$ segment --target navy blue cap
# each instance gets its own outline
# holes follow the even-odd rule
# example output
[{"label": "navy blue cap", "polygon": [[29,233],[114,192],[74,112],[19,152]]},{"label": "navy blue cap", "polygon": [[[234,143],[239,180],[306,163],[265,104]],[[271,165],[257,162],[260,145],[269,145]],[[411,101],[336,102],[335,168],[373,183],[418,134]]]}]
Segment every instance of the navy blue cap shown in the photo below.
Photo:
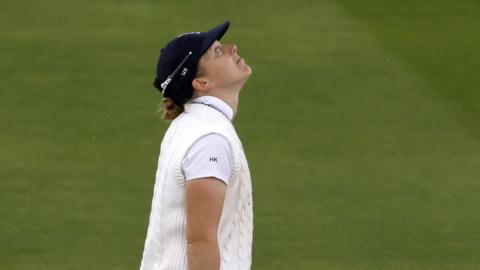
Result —
[{"label": "navy blue cap", "polygon": [[206,32],[192,32],[183,34],[178,36],[171,41],[161,50],[157,65],[157,72],[155,80],[153,84],[162,93],[164,97],[169,97],[178,105],[182,105],[192,97],[193,93],[193,89],[191,84],[196,75],[198,63],[201,57],[216,40],[220,40],[227,30],[230,23],[227,21]]}]

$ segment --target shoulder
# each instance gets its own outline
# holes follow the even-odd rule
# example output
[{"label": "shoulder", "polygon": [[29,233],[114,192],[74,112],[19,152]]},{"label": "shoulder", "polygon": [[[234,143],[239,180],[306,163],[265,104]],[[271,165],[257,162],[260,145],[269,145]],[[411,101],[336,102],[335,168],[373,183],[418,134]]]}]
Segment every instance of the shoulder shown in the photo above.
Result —
[{"label": "shoulder", "polygon": [[232,147],[227,139],[219,134],[213,133],[204,136],[197,140],[190,148],[187,152],[182,161],[182,170],[187,181],[204,177],[214,177],[227,183],[233,170],[234,158]]},{"label": "shoulder", "polygon": [[229,146],[230,148],[230,143],[226,137],[222,134],[218,133],[210,133],[205,135],[198,139],[195,143],[195,145],[212,146]]},{"label": "shoulder", "polygon": [[223,160],[230,162],[233,158],[233,153],[232,147],[228,139],[224,136],[218,133],[211,133],[201,137],[196,141],[192,145],[188,151],[184,159],[196,159],[200,158],[210,162],[219,162],[220,156],[223,162]]}]

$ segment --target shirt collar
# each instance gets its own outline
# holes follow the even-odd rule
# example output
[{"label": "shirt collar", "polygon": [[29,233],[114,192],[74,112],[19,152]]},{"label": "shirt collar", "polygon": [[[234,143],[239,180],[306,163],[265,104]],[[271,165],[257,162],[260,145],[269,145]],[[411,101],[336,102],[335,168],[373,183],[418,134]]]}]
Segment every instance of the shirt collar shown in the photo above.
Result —
[{"label": "shirt collar", "polygon": [[233,117],[233,111],[231,107],[222,100],[216,97],[212,96],[200,96],[190,101],[202,103],[211,106],[219,110],[227,116],[230,121],[232,121]]}]

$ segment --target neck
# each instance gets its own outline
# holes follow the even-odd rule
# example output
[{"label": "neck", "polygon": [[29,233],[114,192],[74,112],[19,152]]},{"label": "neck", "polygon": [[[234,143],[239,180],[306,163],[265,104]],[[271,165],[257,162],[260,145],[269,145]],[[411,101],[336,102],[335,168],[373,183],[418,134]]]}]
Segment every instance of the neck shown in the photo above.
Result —
[{"label": "neck", "polygon": [[238,106],[239,98],[240,89],[229,89],[231,90],[223,89],[212,89],[209,91],[199,95],[195,95],[196,97],[203,96],[213,96],[218,98],[225,102],[232,110],[233,112],[233,117],[236,115]]},{"label": "neck", "polygon": [[235,116],[237,111],[239,97],[238,99],[238,94],[237,93],[236,95],[234,95],[222,97],[216,96],[219,98],[227,104],[233,111],[233,116]]}]

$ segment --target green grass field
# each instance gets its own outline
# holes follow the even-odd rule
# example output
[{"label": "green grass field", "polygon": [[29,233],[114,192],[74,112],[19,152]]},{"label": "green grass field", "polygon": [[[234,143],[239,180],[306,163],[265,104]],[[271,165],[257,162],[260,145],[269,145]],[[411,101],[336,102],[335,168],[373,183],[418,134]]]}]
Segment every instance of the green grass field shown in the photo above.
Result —
[{"label": "green grass field", "polygon": [[144,244],[160,142],[167,125],[155,113],[160,95],[151,87],[159,48],[176,34],[189,31],[204,31],[226,19],[232,20],[232,27],[223,41],[237,43],[241,54],[253,68],[254,74],[243,91],[235,124],[245,147],[253,176],[255,224],[253,269],[322,269],[345,270],[403,269],[407,270],[480,269],[480,64],[480,2],[473,0],[445,1],[344,0],[252,1],[135,1],[113,0],[85,1],[17,1],[1,1],[0,10],[0,269],[138,269]]}]

